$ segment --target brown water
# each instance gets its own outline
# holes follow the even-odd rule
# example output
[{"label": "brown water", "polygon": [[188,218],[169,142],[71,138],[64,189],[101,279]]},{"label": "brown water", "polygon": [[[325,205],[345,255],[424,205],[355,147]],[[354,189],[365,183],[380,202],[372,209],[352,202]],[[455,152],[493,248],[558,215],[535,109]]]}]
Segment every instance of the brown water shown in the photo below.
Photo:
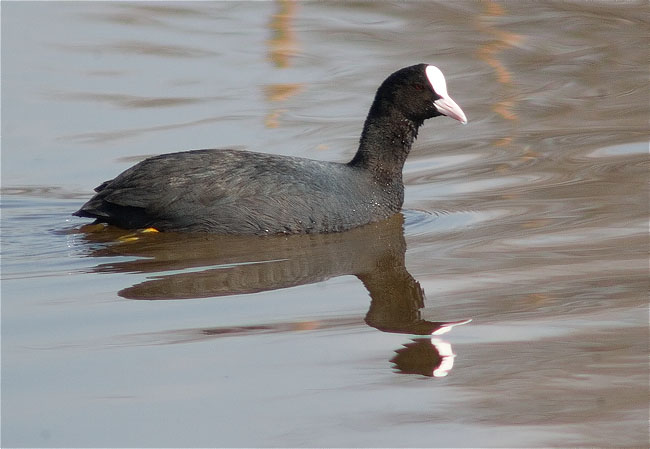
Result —
[{"label": "brown water", "polygon": [[[295,3],[279,2],[195,3],[2,3],[2,446],[418,446],[423,447],[648,446],[648,228],[649,8],[647,2],[510,2]],[[116,230],[88,235],[77,230],[85,221],[70,216],[100,183],[147,155],[193,148],[244,146],[258,151],[340,161],[350,159],[376,86],[394,69],[420,62],[436,63],[446,74],[450,92],[469,116],[467,127],[443,118],[427,121],[407,162],[405,212],[386,222],[340,234],[259,239],[153,234],[134,239]]]}]

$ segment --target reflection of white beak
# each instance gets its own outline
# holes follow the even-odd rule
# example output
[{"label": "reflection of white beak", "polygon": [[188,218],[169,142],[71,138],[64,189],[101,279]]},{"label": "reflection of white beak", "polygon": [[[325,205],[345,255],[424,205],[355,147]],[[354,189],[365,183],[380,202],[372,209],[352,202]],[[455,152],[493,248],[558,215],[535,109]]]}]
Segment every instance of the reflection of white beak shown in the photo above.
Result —
[{"label": "reflection of white beak", "polygon": [[446,333],[450,331],[453,327],[466,324],[472,321],[472,319],[468,319],[460,321],[446,323],[441,326],[441,327],[434,331],[431,335],[441,335]]},{"label": "reflection of white beak", "polygon": [[467,119],[464,113],[460,107],[448,96],[444,96],[439,99],[434,101],[434,105],[439,112],[444,115],[455,119],[459,121],[463,124],[467,124]]},{"label": "reflection of white beak", "polygon": [[455,355],[452,350],[451,346],[448,342],[441,340],[437,338],[432,338],[431,342],[438,352],[441,357],[441,363],[432,373],[434,377],[446,377],[453,367]]}]

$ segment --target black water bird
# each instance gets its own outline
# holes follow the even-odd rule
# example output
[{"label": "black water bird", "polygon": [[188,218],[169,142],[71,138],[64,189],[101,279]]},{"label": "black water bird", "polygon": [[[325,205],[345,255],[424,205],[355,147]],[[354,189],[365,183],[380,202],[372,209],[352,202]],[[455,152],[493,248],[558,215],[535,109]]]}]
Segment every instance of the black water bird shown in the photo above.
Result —
[{"label": "black water bird", "polygon": [[146,159],[96,188],[97,193],[74,214],[127,229],[152,228],[161,231],[207,232],[221,234],[282,234],[338,232],[385,219],[401,210],[404,197],[402,170],[419,128],[426,119],[443,115],[451,117],[465,124],[467,120],[462,110],[448,95],[444,75],[436,66],[419,64],[401,69],[390,75],[379,87],[365,122],[357,153],[349,163],[328,162],[247,151],[207,149],[164,154]]}]

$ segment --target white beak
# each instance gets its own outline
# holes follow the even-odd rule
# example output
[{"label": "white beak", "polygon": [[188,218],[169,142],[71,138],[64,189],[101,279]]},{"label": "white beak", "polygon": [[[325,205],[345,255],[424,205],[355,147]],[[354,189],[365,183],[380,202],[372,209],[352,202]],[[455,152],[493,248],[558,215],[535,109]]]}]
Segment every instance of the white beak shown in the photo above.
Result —
[{"label": "white beak", "polygon": [[467,124],[467,119],[464,113],[460,107],[448,96],[444,96],[439,99],[434,101],[434,104],[437,110],[442,114],[450,117],[459,121],[463,124]]}]

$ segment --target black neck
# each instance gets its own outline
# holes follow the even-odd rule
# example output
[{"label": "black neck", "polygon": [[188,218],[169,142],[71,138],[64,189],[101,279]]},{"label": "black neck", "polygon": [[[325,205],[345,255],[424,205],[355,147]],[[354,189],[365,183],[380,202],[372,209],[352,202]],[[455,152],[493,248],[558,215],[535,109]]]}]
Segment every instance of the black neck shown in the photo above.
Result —
[{"label": "black neck", "polygon": [[377,180],[400,180],[405,160],[417,135],[418,129],[421,124],[405,117],[396,110],[384,111],[378,111],[374,104],[366,120],[360,140],[359,149],[349,165],[363,168],[370,171]]}]

